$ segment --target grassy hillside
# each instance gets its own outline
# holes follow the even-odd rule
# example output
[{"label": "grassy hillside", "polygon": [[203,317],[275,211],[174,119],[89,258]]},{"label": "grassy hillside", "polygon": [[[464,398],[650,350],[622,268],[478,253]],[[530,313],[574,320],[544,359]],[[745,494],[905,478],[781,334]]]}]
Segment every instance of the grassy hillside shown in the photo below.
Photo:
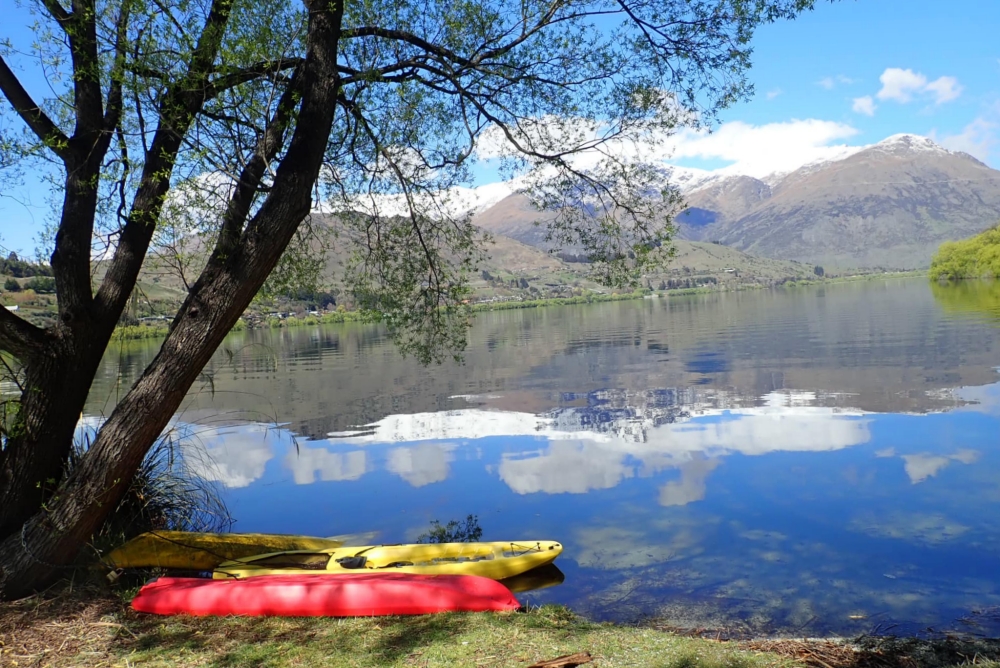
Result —
[{"label": "grassy hillside", "polygon": [[[567,262],[552,253],[494,232],[484,261],[471,281],[475,300],[564,298],[611,291],[593,280],[590,265],[584,262]],[[685,289],[699,287],[735,289],[747,286],[766,285],[815,277],[813,265],[755,257],[725,246],[677,239],[675,243],[677,253],[664,271],[643,277],[642,286],[654,289]],[[185,283],[194,282],[204,260],[204,247],[199,240],[193,240],[184,250],[184,277],[178,272],[177,262],[166,255],[150,254],[140,275],[135,296],[127,315],[138,318],[173,314],[186,295]],[[345,288],[345,269],[351,247],[342,235],[323,249],[318,244],[314,251],[325,255],[325,264],[319,279],[319,292],[329,292],[348,309],[354,307]],[[56,313],[55,295],[39,294],[28,288],[28,278],[17,278],[19,290],[0,290],[0,304],[18,307],[19,314],[40,325],[50,324]],[[289,311],[315,308],[308,299],[279,299],[276,303],[254,305],[252,311]],[[93,268],[95,285],[104,277],[105,264],[97,261]],[[0,287],[7,277],[0,275]]]},{"label": "grassy hillside", "polygon": [[965,240],[943,243],[932,260],[929,275],[932,280],[951,280],[971,278],[1000,278],[1000,224],[998,226]]}]

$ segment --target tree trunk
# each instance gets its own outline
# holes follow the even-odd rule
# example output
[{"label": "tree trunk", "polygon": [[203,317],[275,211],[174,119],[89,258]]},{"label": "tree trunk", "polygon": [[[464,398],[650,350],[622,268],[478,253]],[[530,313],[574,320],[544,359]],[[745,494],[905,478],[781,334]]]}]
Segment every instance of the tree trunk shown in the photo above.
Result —
[{"label": "tree trunk", "polygon": [[0,536],[0,600],[25,596],[54,580],[117,505],[150,447],[154,444],[205,365],[267,278],[310,208],[312,188],[319,173],[340,90],[337,67],[337,49],[344,4],[335,0],[306,0],[310,11],[302,100],[295,129],[289,147],[275,173],[272,190],[245,229],[237,246],[224,256],[215,254],[190,292],[157,356],[103,424],[92,446],[72,473],[63,481],[44,508],[34,514],[17,531]]},{"label": "tree trunk", "polygon": [[282,221],[288,237],[278,244],[270,237],[248,241],[231,260],[208,280],[196,284],[177,317],[174,328],[149,366],[105,422],[86,455],[42,511],[36,513],[17,531],[5,535],[0,545],[0,600],[26,596],[57,577],[61,567],[71,562],[80,549],[120,501],[139,465],[180,405],[186,393],[269,274],[298,225],[308,212],[308,186],[304,203],[292,202],[294,209],[279,206],[275,213]]},{"label": "tree trunk", "polygon": [[4,448],[0,453],[0,538],[19,531],[24,522],[39,509],[52,493],[63,476],[65,466],[72,448],[74,432],[104,348],[96,350],[89,346],[83,351],[74,350],[68,342],[53,337],[47,348],[31,358],[25,366],[26,376],[18,413]]}]

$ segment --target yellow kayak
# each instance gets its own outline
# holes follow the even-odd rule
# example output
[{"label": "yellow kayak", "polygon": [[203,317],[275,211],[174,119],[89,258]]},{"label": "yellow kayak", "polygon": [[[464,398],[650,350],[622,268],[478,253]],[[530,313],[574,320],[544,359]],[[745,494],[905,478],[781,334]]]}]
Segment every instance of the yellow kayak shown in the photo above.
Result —
[{"label": "yellow kayak", "polygon": [[369,573],[373,571],[422,574],[455,574],[478,575],[498,580],[511,577],[550,563],[563,551],[561,544],[551,541],[512,542],[416,544],[383,546],[343,547],[337,549],[285,551],[238,559],[220,564],[214,571],[214,578],[219,579],[286,574],[306,575],[341,574],[354,572]]},{"label": "yellow kayak", "polygon": [[342,540],[293,535],[241,533],[206,533],[175,531],[151,531],[140,535],[109,553],[102,561],[111,568],[154,568],[204,570],[212,570],[222,562],[279,550],[325,550],[339,547],[343,544]]}]

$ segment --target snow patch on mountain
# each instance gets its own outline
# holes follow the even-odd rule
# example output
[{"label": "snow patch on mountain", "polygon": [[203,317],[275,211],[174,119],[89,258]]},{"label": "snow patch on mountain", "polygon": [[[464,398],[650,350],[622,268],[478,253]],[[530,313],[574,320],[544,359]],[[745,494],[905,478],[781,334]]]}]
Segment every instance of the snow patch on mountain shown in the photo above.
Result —
[{"label": "snow patch on mountain", "polygon": [[[871,149],[895,153],[926,152],[949,154],[956,153],[942,147],[928,137],[900,132],[874,144],[858,146],[823,146],[823,157],[788,166],[780,171],[767,171],[763,165],[737,163],[713,170],[709,170],[673,165],[664,163],[659,169],[663,186],[670,185],[676,187],[684,195],[691,194],[733,177],[748,176],[762,181],[772,188],[792,173],[807,174]],[[479,214],[525,187],[525,180],[519,177],[511,180],[486,184],[474,187],[453,187],[432,202],[426,200],[423,205],[453,217]],[[356,209],[385,216],[409,215],[408,201],[401,195],[377,195],[373,197],[358,197]],[[315,210],[325,213],[331,212],[329,205],[321,204]]]},{"label": "snow patch on mountain", "polygon": [[900,133],[891,136],[871,146],[871,148],[884,150],[903,151],[921,151],[944,154],[951,154],[953,152],[941,146],[928,137],[913,134]]}]

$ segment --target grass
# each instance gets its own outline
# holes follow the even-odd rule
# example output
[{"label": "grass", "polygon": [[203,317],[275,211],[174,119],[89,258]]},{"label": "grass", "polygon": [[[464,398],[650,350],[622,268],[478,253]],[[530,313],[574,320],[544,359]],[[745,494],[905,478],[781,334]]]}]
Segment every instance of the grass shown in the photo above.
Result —
[{"label": "grass", "polygon": [[103,586],[62,584],[43,594],[17,602],[0,604],[0,666],[69,667],[82,666],[170,668],[196,666],[213,668],[323,666],[354,668],[433,666],[521,667],[575,652],[590,652],[596,668],[631,666],[658,668],[757,668],[761,667],[870,668],[936,667],[962,665],[1000,666],[1000,641],[942,639],[935,641],[868,637],[847,643],[841,641],[765,640],[723,642],[697,637],[688,637],[653,628],[591,623],[560,607],[550,606],[514,613],[458,613],[411,617],[353,618],[222,618],[160,617],[135,613],[126,606],[129,591],[115,594]]},{"label": "grass", "polygon": [[575,652],[590,651],[597,667],[648,666],[655,668],[747,668],[801,665],[775,654],[741,650],[734,644],[678,636],[653,629],[589,623],[556,606],[515,613],[457,613],[412,617],[354,618],[221,618],[159,617],[131,612],[120,598],[88,587],[70,592],[63,591],[0,606],[0,666],[128,666],[156,668],[199,666],[223,668],[254,667],[331,666],[356,668],[404,666],[521,666]]}]

